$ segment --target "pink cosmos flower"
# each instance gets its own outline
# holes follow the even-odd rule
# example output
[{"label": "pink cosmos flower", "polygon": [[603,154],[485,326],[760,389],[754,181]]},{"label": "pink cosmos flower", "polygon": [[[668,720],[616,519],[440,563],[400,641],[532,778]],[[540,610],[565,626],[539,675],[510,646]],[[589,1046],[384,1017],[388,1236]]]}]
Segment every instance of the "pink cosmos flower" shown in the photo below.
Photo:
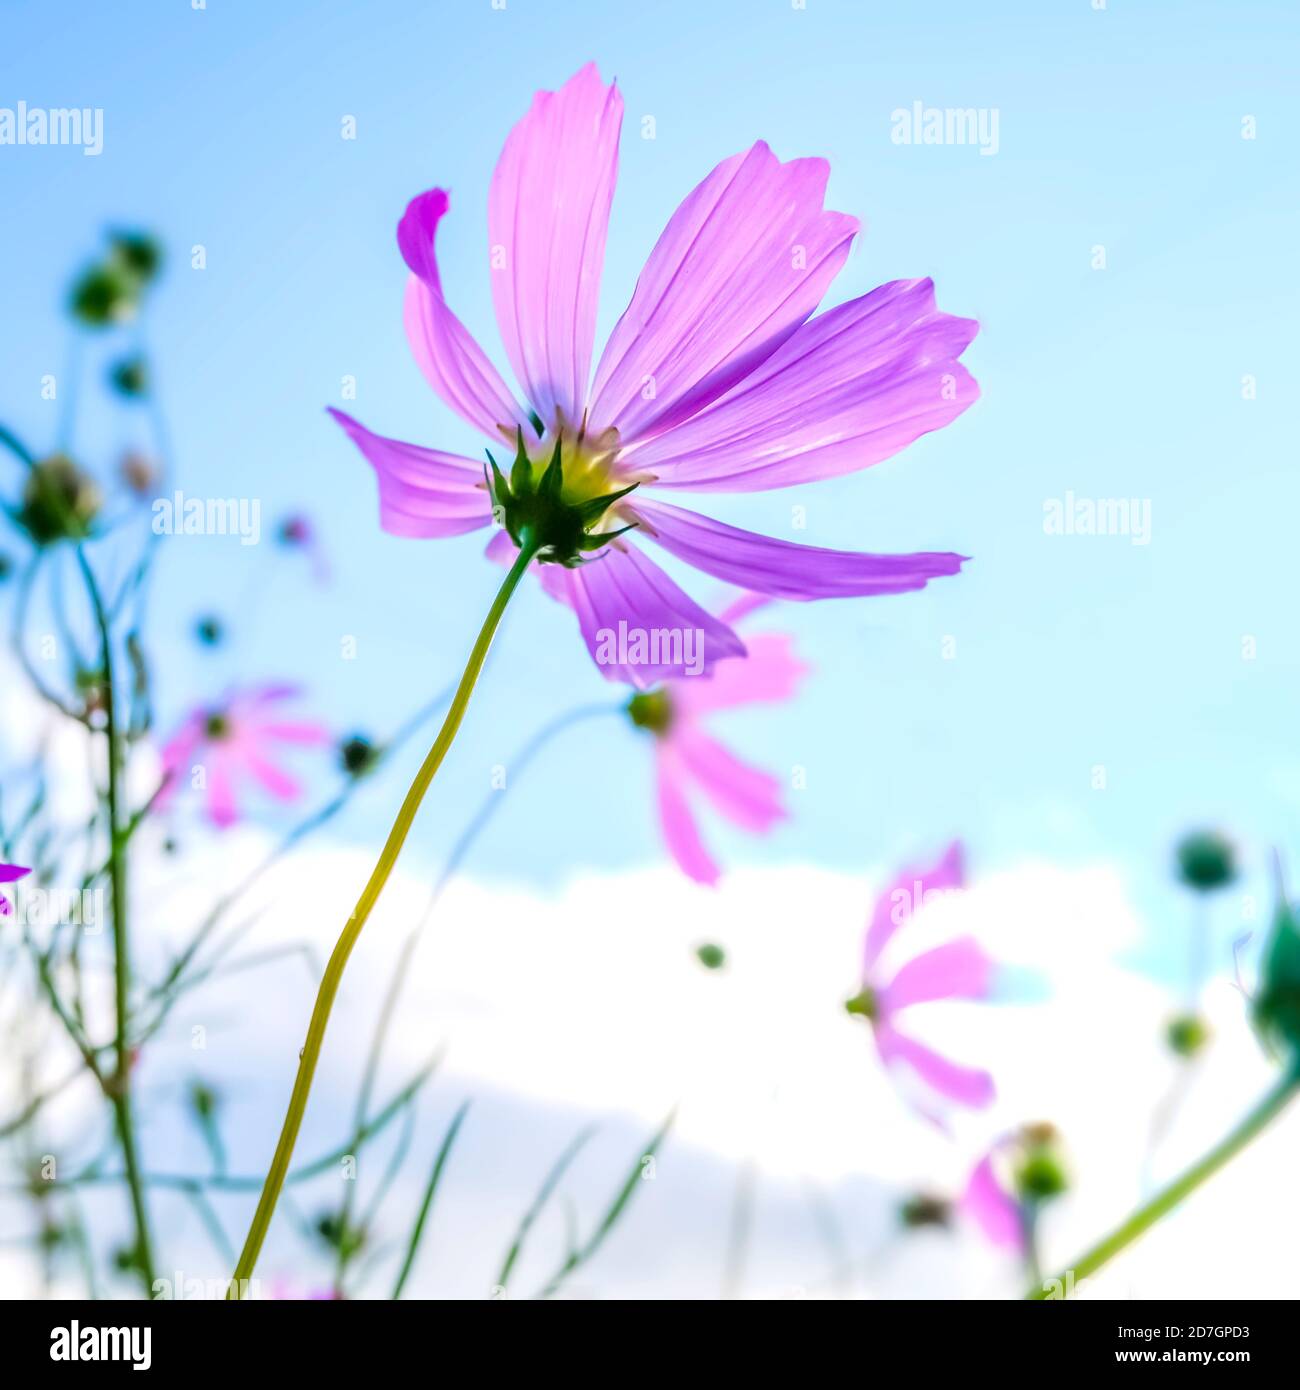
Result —
[{"label": "pink cosmos flower", "polygon": [[270,685],[233,692],[215,707],[202,707],[193,711],[161,751],[166,783],[158,801],[164,805],[172,799],[179,784],[195,769],[203,768],[209,820],[225,829],[239,818],[236,792],[239,782],[251,779],[280,801],[294,801],[301,793],[300,784],[274,762],[277,744],[319,745],[329,741],[328,730],[316,722],[286,720],[279,714],[280,703],[300,694],[296,686]]},{"label": "pink cosmos flower", "polygon": [[[663,231],[591,376],[595,325],[608,220],[616,177],[623,99],[589,63],[557,92],[541,92],[507,139],[491,183],[488,213],[493,299],[504,347],[527,402],[521,404],[446,301],[435,251],[435,234],[449,207],[448,193],[436,188],[413,199],[398,227],[398,246],[409,269],[404,324],[418,366],[444,401],[491,442],[521,456],[525,474],[560,460],[563,502],[575,510],[606,498],[587,530],[608,539],[598,557],[573,567],[545,565],[549,588],[575,611],[589,650],[621,622],[647,631],[695,629],[704,633],[706,667],[745,650],[727,623],[707,613],[631,540],[607,538],[626,526],[713,577],[762,594],[797,600],[899,593],[960,570],[962,557],[951,553],[865,554],[805,546],[746,532],[656,498],[674,490],[743,492],[805,484],[866,468],[954,419],[978,397],[978,386],[958,360],[978,330],[975,322],[938,312],[930,279],[895,281],[811,318],[847,256],[859,223],[822,205],[830,166],[821,158],[781,162],[763,141],[723,161],[686,197]],[[398,537],[450,537],[490,525],[493,499],[480,462],[377,435],[337,410],[331,412],[377,471],[382,527]],[[647,689],[683,671],[666,661],[654,667],[601,664],[604,675]],[[496,537],[497,555],[514,544],[505,530]]]},{"label": "pink cosmos flower", "polygon": [[[908,959],[892,972],[881,967],[885,948],[931,894],[960,890],[964,885],[962,844],[954,842],[933,869],[905,869],[877,900],[865,939],[861,989],[846,1005],[848,1011],[870,1021],[877,1050],[887,1068],[903,1067],[935,1098],[974,1108],[986,1107],[994,1098],[994,1084],[988,1072],[965,1067],[923,1045],[900,1028],[900,1015],[915,1006],[952,999],[982,999],[988,995],[993,965],[973,937],[958,938]],[[927,1118],[936,1119],[934,1102],[926,1098],[917,1107]]]},{"label": "pink cosmos flower", "polygon": [[[681,870],[695,881],[712,887],[721,872],[701,841],[688,793],[700,791],[719,813],[742,829],[762,835],[785,816],[779,778],[744,763],[703,729],[703,719],[715,712],[749,704],[790,700],[807,668],[794,658],[788,635],[766,632],[748,640],[748,659],[720,666],[711,679],[673,678],[657,689],[632,696],[628,709],[634,723],[654,733],[658,807],[666,844]],[[729,625],[738,624],[743,617],[769,601],[761,596],[745,595],[723,610],[719,618]]]},{"label": "pink cosmos flower", "polygon": [[[0,863],[0,883],[9,883],[18,881],[30,872],[30,868]],[[13,908],[6,894],[0,893],[0,916],[12,916]]]}]

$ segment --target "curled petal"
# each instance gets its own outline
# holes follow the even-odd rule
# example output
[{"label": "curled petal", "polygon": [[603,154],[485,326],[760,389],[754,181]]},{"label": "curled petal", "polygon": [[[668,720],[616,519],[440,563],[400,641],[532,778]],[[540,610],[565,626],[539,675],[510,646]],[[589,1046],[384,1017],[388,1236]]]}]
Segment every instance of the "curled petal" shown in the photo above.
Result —
[{"label": "curled petal", "polygon": [[491,507],[481,468],[471,460],[377,435],[341,411],[330,408],[330,412],[375,469],[379,487],[381,527],[390,534],[410,538],[445,538],[478,529],[491,522]]},{"label": "curled petal", "polygon": [[801,159],[782,164],[763,141],[720,164],[689,194],[671,218],[652,251],[628,307],[614,329],[597,368],[592,390],[592,428],[616,427],[625,443],[651,436],[685,420],[731,389],[779,348],[816,307],[844,261],[859,224],[855,218],[822,209],[829,166],[821,159]]},{"label": "curled petal", "polygon": [[994,964],[974,938],[964,937],[944,944],[911,959],[902,965],[890,983],[881,990],[881,1007],[890,1012],[914,1005],[948,999],[982,999],[988,996]]},{"label": "curled petal", "polygon": [[961,842],[953,842],[936,865],[929,869],[905,868],[877,900],[864,942],[864,977],[870,974],[885,946],[897,930],[923,902],[927,893],[959,889],[964,886],[964,863]]},{"label": "curled petal", "polygon": [[648,689],[667,679],[707,676],[720,659],[745,655],[744,643],[731,629],[698,605],[667,574],[630,544],[615,541],[575,570],[552,565],[541,567],[556,594],[574,609],[589,650],[606,678]]},{"label": "curled petal", "polygon": [[972,1172],[958,1203],[959,1209],[972,1218],[993,1244],[1015,1251],[1024,1250],[1025,1232],[1019,1205],[998,1180],[994,1163],[994,1155],[990,1153],[984,1157]]},{"label": "curled petal", "polygon": [[397,229],[399,249],[412,274],[407,283],[403,318],[408,340],[420,370],[446,404],[489,437],[512,436],[516,425],[527,425],[527,412],[520,409],[501,377],[476,341],[445,303],[436,257],[435,241],[438,224],[450,208],[447,191],[435,188],[412,199]]},{"label": "curled petal", "polygon": [[536,412],[550,425],[561,412],[570,422],[579,422],[585,405],[609,212],[615,185],[623,104],[616,86],[604,86],[594,64],[587,64],[557,92],[538,91],[529,112],[511,131],[495,170],[489,198],[489,234],[492,247],[492,289],[498,322],[508,357]]},{"label": "curled petal", "polygon": [[963,1066],[945,1057],[913,1039],[899,1033],[886,1022],[875,1027],[876,1045],[882,1060],[887,1066],[901,1064],[908,1068],[931,1090],[950,1101],[968,1108],[983,1108],[992,1103],[995,1093],[993,1080],[988,1072]]},{"label": "curled petal", "polygon": [[636,496],[624,509],[640,518],[646,535],[691,565],[724,580],[763,594],[796,600],[870,596],[906,592],[924,587],[931,579],[957,574],[965,558],[956,554],[931,552],[887,555],[842,551],[802,545],[744,531],[688,510]]}]

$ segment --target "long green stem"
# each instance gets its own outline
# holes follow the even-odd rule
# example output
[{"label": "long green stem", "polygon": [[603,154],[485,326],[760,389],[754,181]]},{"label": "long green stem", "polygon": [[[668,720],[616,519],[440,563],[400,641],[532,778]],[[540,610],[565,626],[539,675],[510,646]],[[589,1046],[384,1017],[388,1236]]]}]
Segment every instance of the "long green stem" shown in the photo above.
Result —
[{"label": "long green stem", "polygon": [[1282,1112],[1300,1090],[1300,1068],[1293,1066],[1246,1118],[1200,1160],[1141,1207],[1113,1232],[1094,1246],[1055,1279],[1046,1281],[1026,1294],[1028,1299],[1039,1300],[1059,1297],[1105,1265],[1108,1261],[1136,1240],[1245,1148]]},{"label": "long green stem", "polygon": [[[390,981],[374,1030],[358,1094],[354,1119],[354,1137],[364,1133],[386,1041],[417,945],[447,886],[503,801],[505,789],[489,792],[457,839],[431,892],[422,917],[408,934],[391,973]],[[508,763],[512,788],[525,770],[554,737],[579,722],[597,715],[622,712],[623,703],[582,706],[562,714],[544,725]],[[344,1276],[353,1253],[346,1242],[340,1242],[336,1261],[335,1293],[342,1297]],[[356,1183],[346,1185],[337,1228],[343,1231],[349,1230],[355,1198]]]},{"label": "long green stem", "polygon": [[109,874],[112,897],[115,998],[115,1069],[107,1084],[122,1154],[136,1231],[135,1265],[144,1283],[147,1295],[152,1297],[154,1280],[152,1246],[136,1139],[131,1098],[130,995],[131,971],[128,930],[127,872],[121,808],[122,750],[117,718],[111,633],[107,613],[94,572],[80,547],[76,553],[95,615],[101,646],[102,686],[107,748],[107,798],[109,849]]},{"label": "long green stem", "polygon": [[483,624],[440,731],[406,795],[376,865],[329,958],[315,1003],[292,1094],[276,1150],[227,1297],[238,1298],[242,1282],[251,1277],[288,1170],[305,1109],[333,1002],[350,954],[394,867],[420,805],[459,728],[473,690],[505,608],[536,553],[536,543],[526,542],[501,586]]}]

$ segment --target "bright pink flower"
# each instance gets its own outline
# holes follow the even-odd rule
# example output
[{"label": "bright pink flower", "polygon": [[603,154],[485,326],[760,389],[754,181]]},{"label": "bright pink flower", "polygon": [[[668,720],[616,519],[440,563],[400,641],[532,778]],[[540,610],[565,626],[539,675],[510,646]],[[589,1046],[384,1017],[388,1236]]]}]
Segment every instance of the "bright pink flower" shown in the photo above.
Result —
[{"label": "bright pink flower", "polygon": [[[898,281],[811,318],[847,256],[859,222],[822,206],[830,166],[821,158],[780,162],[763,141],[719,164],[684,200],[661,235],[591,377],[595,325],[608,219],[616,178],[622,100],[589,63],[557,92],[540,92],[505,144],[489,190],[489,228],[494,306],[505,349],[528,404],[522,406],[446,301],[435,253],[435,233],[450,204],[446,191],[434,189],[412,200],[398,228],[398,245],[409,269],[404,324],[417,364],[441,399],[499,448],[522,448],[537,468],[561,451],[565,502],[574,505],[638,484],[596,523],[605,533],[629,525],[703,572],[752,591],[799,600],[904,592],[958,571],[963,558],[952,553],[865,554],[802,546],[737,529],[651,497],[658,489],[739,492],[786,487],[845,474],[886,459],[923,434],[948,424],[978,397],[977,385],[958,360],[978,325],[937,311],[930,279]],[[577,567],[544,566],[549,588],[573,608],[593,656],[602,632],[628,626],[703,632],[706,664],[745,652],[734,631],[708,614],[625,536]],[[379,436],[341,412],[331,412],[377,471],[383,529],[405,537],[451,537],[488,525],[493,519],[482,465],[467,458]],[[648,689],[680,670],[603,665],[604,675]]]},{"label": "bright pink flower", "polygon": [[236,691],[214,707],[196,708],[162,749],[162,761],[166,782],[159,801],[169,803],[179,786],[201,767],[209,820],[222,828],[238,820],[237,785],[245,779],[255,781],[279,801],[292,801],[301,794],[300,784],[273,761],[277,744],[319,745],[329,741],[328,730],[316,722],[284,720],[277,709],[282,701],[299,695],[296,686],[275,685]]},{"label": "bright pink flower", "polygon": [[[807,668],[794,657],[788,635],[766,632],[748,640],[748,660],[721,665],[710,679],[686,677],[668,680],[659,689],[635,695],[628,706],[634,722],[654,733],[658,806],[665,842],[680,868],[693,880],[712,887],[721,872],[702,842],[690,804],[690,792],[701,792],[720,814],[746,831],[764,834],[786,815],[781,800],[781,782],[774,776],[741,761],[702,727],[706,715],[743,705],[792,699]],[[728,624],[738,623],[743,616],[769,600],[748,594],[727,607],[719,617]]]},{"label": "bright pink flower", "polygon": [[[30,868],[0,863],[0,883],[9,883],[18,881],[30,872]],[[5,916],[12,915],[12,906],[7,896],[0,892],[0,915]]]},{"label": "bright pink flower", "polygon": [[[899,1028],[900,1013],[915,1006],[951,999],[982,999],[988,995],[993,965],[973,937],[958,938],[908,959],[893,972],[881,969],[881,958],[886,946],[932,894],[960,890],[964,885],[962,846],[955,841],[931,870],[905,869],[878,899],[865,938],[862,982],[859,993],[847,1003],[850,1012],[869,1019],[878,1053],[887,1067],[904,1066],[933,1096],[975,1109],[989,1105],[995,1093],[989,1073],[960,1065],[920,1043]],[[935,1118],[927,1101],[918,1107],[929,1118]]]}]

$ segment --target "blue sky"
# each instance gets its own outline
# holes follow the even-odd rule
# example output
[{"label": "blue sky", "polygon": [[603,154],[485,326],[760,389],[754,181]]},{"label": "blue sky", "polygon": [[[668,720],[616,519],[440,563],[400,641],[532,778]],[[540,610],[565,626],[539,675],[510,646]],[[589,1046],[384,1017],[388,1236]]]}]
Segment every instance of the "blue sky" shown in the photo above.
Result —
[{"label": "blue sky", "polygon": [[[1148,960],[1174,954],[1186,907],[1167,880],[1171,840],[1191,822],[1221,822],[1242,838],[1260,894],[1264,850],[1294,841],[1300,770],[1293,732],[1297,664],[1293,588],[1286,575],[1297,492],[1290,411],[1295,287],[1298,15],[1290,4],[1021,4],[881,6],[826,0],[624,6],[476,0],[432,5],[212,1],[200,12],[184,4],[8,4],[0,24],[0,105],[103,107],[105,151],[1,147],[0,417],[40,447],[55,438],[57,405],[40,400],[39,379],[69,362],[63,288],[111,223],[150,227],[172,255],[145,326],[174,446],[177,485],[194,495],[261,498],[265,522],[295,507],[315,517],[334,570],[324,591],[264,545],[191,537],[168,547],[154,614],[165,720],[237,676],[302,679],[312,707],[338,727],[385,732],[457,672],[498,580],[476,535],[453,542],[399,542],[378,531],[372,474],[325,415],[347,374],[359,382],[355,413],[374,430],[476,455],[481,442],[429,392],[409,356],[399,320],[404,274],[392,233],[408,197],[438,183],[454,195],[439,247],[451,303],[501,366],[485,261],[487,187],[501,142],[538,87],[555,87],[590,58],[618,80],[628,104],[597,338],[624,308],[644,256],[679,199],[718,161],[762,137],[784,158],[821,153],[833,163],[828,202],[866,224],[828,305],[900,276],[933,275],[941,307],[982,321],[967,360],[985,395],[959,422],[861,475],[791,491],[702,501],[712,515],[812,544],[880,550],[955,549],[974,558],[964,574],[907,597],[784,607],[761,621],[792,631],[815,673],[798,705],[718,722],[717,733],[778,774],[808,770],[788,825],[758,844],[710,822],[706,833],[726,862],[801,861],[866,871],[965,835],[976,866],[1008,866],[1027,856],[1119,862],[1153,928]],[[634,866],[660,857],[646,746],[612,719],[567,734],[514,792],[469,870],[547,885],[582,867]],[[489,772],[554,713],[617,694],[589,663],[570,616],[533,589],[513,609],[463,735],[425,812],[412,856],[436,862],[488,785]],[[101,398],[102,364],[128,336],[88,348],[75,442],[87,465],[108,473],[122,447],[144,436],[144,416]],[[892,144],[890,113],[913,104],[997,109],[1000,150]],[[1152,539],[1044,535],[1044,503],[1066,496],[1149,500]],[[416,755],[415,751],[351,809],[347,834],[379,839]],[[200,653],[187,636],[196,613],[216,608],[233,626],[225,652]],[[193,245],[206,247],[207,269],[189,269]]]}]

